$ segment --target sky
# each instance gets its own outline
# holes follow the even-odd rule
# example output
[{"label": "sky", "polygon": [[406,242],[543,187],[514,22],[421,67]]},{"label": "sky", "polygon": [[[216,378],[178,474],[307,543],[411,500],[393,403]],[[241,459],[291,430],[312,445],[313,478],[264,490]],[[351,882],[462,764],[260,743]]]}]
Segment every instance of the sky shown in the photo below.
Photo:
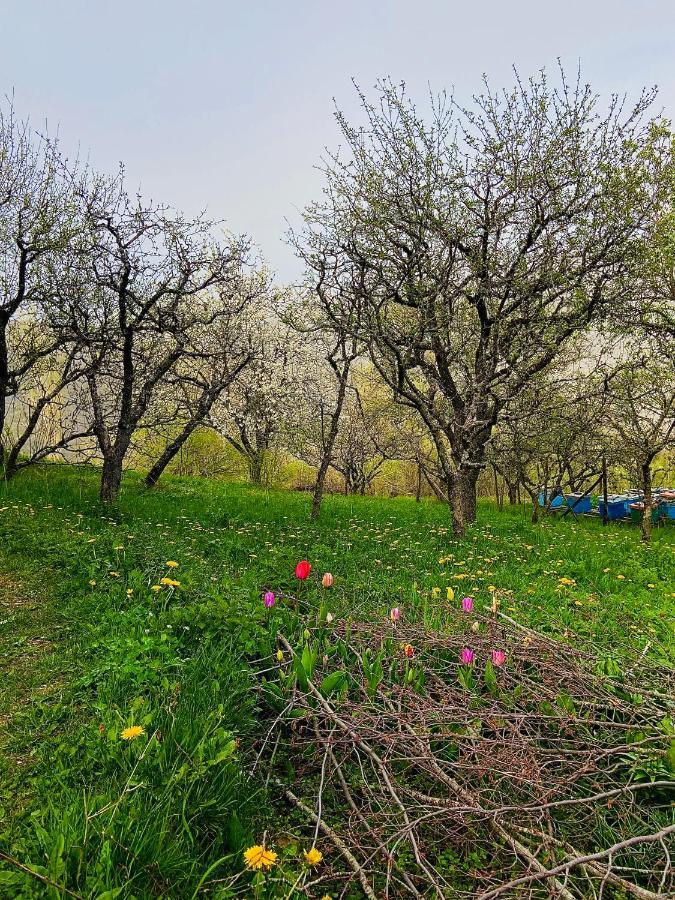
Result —
[{"label": "sky", "polygon": [[67,153],[87,156],[96,169],[112,172],[124,161],[130,187],[192,215],[205,209],[211,218],[224,220],[229,231],[248,233],[282,283],[298,278],[302,269],[284,239],[288,222],[298,224],[301,208],[321,195],[322,179],[316,168],[325,147],[336,148],[340,139],[333,115],[335,102],[358,122],[359,114],[352,78],[368,92],[383,75],[405,83],[412,97],[424,105],[429,89],[453,91],[458,100],[469,101],[485,74],[495,88],[511,86],[514,64],[523,76],[556,67],[558,58],[574,73],[580,64],[583,76],[600,94],[625,93],[635,98],[643,86],[659,85],[657,108],[675,119],[675,1],[667,0],[485,0],[478,2],[444,0],[181,0],[0,0],[0,96],[13,95],[17,113],[39,129],[58,130]]}]

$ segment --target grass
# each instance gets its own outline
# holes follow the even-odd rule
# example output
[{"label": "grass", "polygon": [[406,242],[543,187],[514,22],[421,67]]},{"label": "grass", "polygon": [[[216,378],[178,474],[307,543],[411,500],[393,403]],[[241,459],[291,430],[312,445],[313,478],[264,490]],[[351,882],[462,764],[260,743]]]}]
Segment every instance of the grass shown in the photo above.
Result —
[{"label": "grass", "polygon": [[[503,611],[525,625],[587,645],[619,667],[636,652],[668,665],[675,661],[673,560],[675,528],[656,529],[652,543],[644,546],[636,528],[550,518],[532,527],[527,510],[481,503],[477,525],[462,542],[452,537],[447,509],[438,503],[396,499],[329,497],[315,526],[308,523],[309,498],[305,495],[252,489],[244,485],[171,478],[152,493],[129,474],[119,504],[105,512],[97,502],[96,471],[49,465],[0,486],[0,649],[3,684],[0,706],[0,851],[13,861],[0,866],[0,896],[30,898],[74,895],[100,898],[210,895],[228,897],[248,890],[240,853],[267,830],[293,829],[293,817],[269,799],[264,782],[250,777],[251,745],[260,730],[250,661],[274,654],[276,628],[303,629],[302,616],[280,602],[271,612],[261,602],[262,591],[291,592],[315,607],[328,598],[334,616],[379,617],[398,605],[406,616],[433,625],[441,608],[452,608],[465,593],[485,607],[496,593]],[[302,557],[311,561],[314,575],[332,571],[336,581],[328,593],[314,577],[299,587],[292,570]],[[146,731],[140,740],[122,742],[120,731],[133,723]],[[457,596],[451,605],[445,597],[450,586]],[[161,584],[162,577],[181,582],[175,586]]]}]

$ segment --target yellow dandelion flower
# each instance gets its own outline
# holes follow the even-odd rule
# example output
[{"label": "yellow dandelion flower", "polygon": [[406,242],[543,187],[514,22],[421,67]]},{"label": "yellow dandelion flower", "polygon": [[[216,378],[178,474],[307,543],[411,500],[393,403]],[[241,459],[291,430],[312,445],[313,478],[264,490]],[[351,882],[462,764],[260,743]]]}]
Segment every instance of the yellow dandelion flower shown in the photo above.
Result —
[{"label": "yellow dandelion flower", "polygon": [[166,566],[170,568],[174,568],[178,567],[178,562],[177,562],[173,560],[169,560],[166,562]]},{"label": "yellow dandelion flower", "polygon": [[568,586],[575,585],[576,583],[574,579],[571,579],[566,577],[563,577],[559,578],[559,583],[564,586]]},{"label": "yellow dandelion flower", "polygon": [[156,585],[152,585],[150,589],[155,592],[160,591],[162,586],[159,584],[154,584]]},{"label": "yellow dandelion flower", "polygon": [[89,581],[89,585],[92,587],[96,586],[97,582],[93,579]]},{"label": "yellow dandelion flower", "polygon": [[310,866],[316,866],[321,863],[323,858],[323,854],[316,847],[312,847],[309,851],[304,851],[304,856],[306,863]]},{"label": "yellow dandelion flower", "polygon": [[180,582],[175,580],[168,577],[163,577],[165,578],[160,579],[160,583],[167,586],[176,587],[180,585]]},{"label": "yellow dandelion flower", "polygon": [[616,576],[618,580],[624,580],[625,578],[626,577],[622,574],[619,574]]},{"label": "yellow dandelion flower", "polygon": [[120,577],[118,572],[114,571],[110,571],[109,574],[110,576],[114,578],[118,578]]},{"label": "yellow dandelion flower", "polygon": [[266,849],[263,845],[255,845],[244,851],[244,857],[247,867],[253,870],[269,869],[274,865],[277,859],[277,855],[274,851]]},{"label": "yellow dandelion flower", "polygon": [[145,734],[145,729],[141,726],[136,725],[125,728],[120,734],[120,736],[123,740],[128,741],[134,740],[139,737]]}]

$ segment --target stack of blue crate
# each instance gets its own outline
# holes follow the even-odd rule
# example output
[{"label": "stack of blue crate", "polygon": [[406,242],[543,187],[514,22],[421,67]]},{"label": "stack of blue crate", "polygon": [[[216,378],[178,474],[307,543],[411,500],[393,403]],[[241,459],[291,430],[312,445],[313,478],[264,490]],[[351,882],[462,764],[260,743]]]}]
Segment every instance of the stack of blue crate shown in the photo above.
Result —
[{"label": "stack of blue crate", "polygon": [[573,513],[579,514],[591,512],[591,496],[583,496],[583,492],[570,493],[566,498],[567,505]]},{"label": "stack of blue crate", "polygon": [[[638,497],[634,496],[635,492],[630,492],[625,494],[609,495],[607,499],[607,518],[610,520],[616,520],[626,518],[630,516],[629,507],[630,503],[634,503]],[[604,499],[600,497],[598,503],[598,511],[600,515],[604,517],[605,511]]]},{"label": "stack of blue crate", "polygon": [[[551,499],[549,508],[554,509],[561,507],[564,502],[564,498],[562,494],[556,492]],[[546,502],[553,492],[548,492],[540,491],[538,499],[539,506],[544,507]]]}]

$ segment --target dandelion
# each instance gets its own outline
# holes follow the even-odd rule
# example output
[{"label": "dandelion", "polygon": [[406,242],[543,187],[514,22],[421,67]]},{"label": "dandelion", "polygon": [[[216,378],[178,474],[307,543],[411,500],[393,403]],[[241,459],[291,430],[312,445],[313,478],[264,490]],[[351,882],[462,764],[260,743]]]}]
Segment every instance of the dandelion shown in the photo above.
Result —
[{"label": "dandelion", "polygon": [[160,584],[172,587],[176,587],[180,585],[180,582],[175,580],[168,577],[163,577],[165,578],[160,579]]},{"label": "dandelion", "polygon": [[395,623],[399,621],[401,615],[401,611],[399,607],[395,607],[390,610],[389,618],[390,617],[391,622]]},{"label": "dandelion", "polygon": [[120,734],[121,738],[126,741],[131,741],[145,734],[145,729],[141,726],[136,725],[125,728]]},{"label": "dandelion", "polygon": [[275,863],[277,859],[277,855],[274,851],[266,849],[263,845],[255,845],[244,851],[244,858],[248,868],[254,870],[270,869]]},{"label": "dandelion", "polygon": [[576,584],[575,580],[565,577],[561,577],[559,580],[560,585],[565,586],[571,586]]},{"label": "dandelion", "polygon": [[454,599],[455,594],[453,588],[448,586],[446,595],[447,597],[447,601],[451,603]]},{"label": "dandelion", "polygon": [[322,578],[322,586],[325,588],[330,588],[333,584],[334,579],[332,574],[330,572],[326,572]]},{"label": "dandelion", "polygon": [[506,658],[506,654],[503,650],[492,649],[492,662],[494,666],[499,667],[503,666],[505,662]]},{"label": "dandelion", "polygon": [[468,596],[462,599],[461,603],[463,611],[467,613],[471,613],[473,609],[474,602],[472,597]]},{"label": "dandelion", "polygon": [[440,595],[440,588],[435,586],[432,590],[432,597],[433,599],[437,599]]},{"label": "dandelion", "polygon": [[405,644],[403,648],[404,655],[409,659],[412,659],[414,656],[414,647],[410,644]]},{"label": "dandelion", "polygon": [[160,591],[162,587],[162,585],[160,584],[153,584],[150,589],[154,592]]},{"label": "dandelion", "polygon": [[473,650],[465,646],[461,652],[460,659],[462,664],[467,665],[472,665],[475,659],[475,654]]},{"label": "dandelion", "polygon": [[165,565],[169,568],[174,568],[178,567],[178,562],[173,560],[168,560]]},{"label": "dandelion", "polygon": [[97,582],[93,579],[89,581],[89,585],[92,587],[96,586]]},{"label": "dandelion", "polygon": [[276,598],[274,593],[270,591],[265,592],[263,599],[265,607],[270,608],[274,606],[276,601]]},{"label": "dandelion", "polygon": [[295,568],[295,574],[298,579],[303,580],[307,579],[310,573],[311,569],[311,564],[306,560],[302,560],[298,562]]},{"label": "dandelion", "polygon": [[304,856],[306,863],[310,866],[316,866],[321,862],[323,858],[323,854],[316,847],[312,847],[309,851],[304,851]]}]

